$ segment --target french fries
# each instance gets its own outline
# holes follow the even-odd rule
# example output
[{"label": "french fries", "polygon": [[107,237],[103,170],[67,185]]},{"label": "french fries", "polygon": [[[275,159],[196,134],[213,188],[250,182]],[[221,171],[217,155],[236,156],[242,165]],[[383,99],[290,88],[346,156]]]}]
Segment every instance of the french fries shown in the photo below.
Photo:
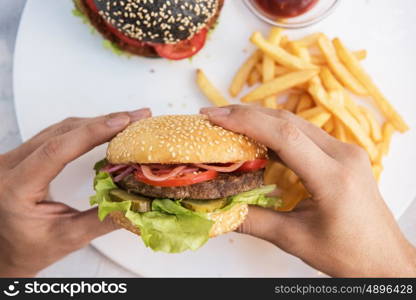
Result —
[{"label": "french fries", "polygon": [[348,111],[341,106],[331,104],[328,98],[328,96],[322,84],[314,84],[312,83],[309,88],[309,92],[312,96],[316,102],[323,106],[334,114],[353,134],[361,146],[366,149],[368,153],[371,160],[374,161],[377,156],[377,150],[375,145],[371,138],[364,134],[358,122],[350,115]]},{"label": "french fries", "polygon": [[329,66],[341,82],[349,89],[354,93],[358,95],[362,95],[366,96],[368,93],[364,86],[354,77],[340,61],[334,48],[331,42],[325,35],[321,35],[318,40],[318,44],[321,50],[327,61]]},{"label": "french fries", "polygon": [[334,122],[334,136],[338,139],[343,142],[347,142],[347,135],[346,130],[342,122],[338,119],[337,118]]},{"label": "french fries", "polygon": [[333,43],[338,54],[340,58],[346,66],[350,71],[365,87],[374,100],[376,105],[384,115],[395,127],[395,128],[401,132],[406,132],[409,128],[406,123],[384,96],[379,89],[374,83],[370,77],[355,57],[343,44],[337,37],[333,42]]},{"label": "french fries", "polygon": [[320,77],[326,89],[330,91],[336,91],[343,90],[343,87],[334,76],[328,67],[324,66],[323,68],[322,66],[320,73]]},{"label": "french fries", "polygon": [[316,107],[306,110],[303,111],[297,114],[298,116],[303,118],[306,119],[311,119],[318,115],[323,114],[327,112],[322,106],[316,106]]},{"label": "french fries", "polygon": [[297,183],[291,186],[287,189],[283,191],[282,195],[283,205],[282,207],[277,208],[277,210],[282,211],[292,211],[296,206],[299,202],[308,197],[308,194],[302,183],[298,182]]},{"label": "french fries", "polygon": [[327,132],[331,134],[333,131],[335,127],[334,123],[335,125],[335,123],[333,115],[328,121],[324,124],[323,129]]},{"label": "french fries", "polygon": [[[273,79],[275,74],[275,63],[273,59],[269,56],[268,55],[264,55],[262,65],[262,77],[263,83],[265,83]],[[270,32],[269,38],[269,42],[273,45],[279,45],[279,44],[281,40],[281,34],[283,30],[279,28],[273,28]],[[265,106],[269,108],[276,109],[277,107],[276,101],[276,97],[274,96],[269,96],[264,99],[264,106]]]},{"label": "french fries", "polygon": [[205,74],[202,70],[198,69],[196,78],[197,84],[201,90],[204,95],[216,106],[225,106],[230,104],[221,94],[219,90],[211,83]]},{"label": "french fries", "polygon": [[289,95],[288,99],[284,105],[283,108],[294,113],[298,105],[300,99],[300,95],[295,93],[293,93]]},{"label": "french fries", "polygon": [[313,101],[309,94],[306,94],[306,93],[301,96],[299,103],[296,108],[296,113],[298,114],[303,111],[309,109],[313,107],[314,105]]},{"label": "french fries", "polygon": [[282,76],[276,78],[263,84],[245,96],[240,100],[243,102],[251,102],[263,99],[270,96],[275,95],[281,92],[306,82],[318,73],[318,70],[305,70],[303,71],[298,71],[292,72]]},{"label": "french fries", "polygon": [[361,126],[365,133],[368,135],[370,134],[370,125],[367,119],[362,112],[361,108],[353,101],[349,95],[344,89],[342,85],[339,82],[334,76],[328,67],[321,67],[320,77],[326,89],[330,91],[343,91],[343,99],[345,103],[346,108],[350,113],[357,121]]},{"label": "french fries", "polygon": [[304,37],[300,39],[296,40],[292,42],[291,43],[297,46],[302,47],[309,47],[314,46],[317,42],[319,38],[319,37],[323,34],[318,32],[318,33],[311,34]]},{"label": "french fries", "polygon": [[[326,58],[321,54],[316,54],[311,56],[311,62],[315,65],[323,65],[327,64]],[[367,55],[367,51],[365,50],[359,50],[353,52],[354,56],[359,60],[363,60],[366,59]]]},{"label": "french fries", "polygon": [[[287,35],[283,35],[281,29],[273,28],[266,39],[258,32],[254,32],[249,40],[258,48],[243,64],[235,75],[229,90],[232,97],[237,97],[246,85],[253,88],[240,100],[245,103],[259,102],[266,107],[276,109],[285,109],[321,128],[329,134],[343,142],[356,144],[365,149],[372,164],[372,172],[378,181],[383,171],[382,159],[388,154],[393,134],[397,131],[404,132],[409,128],[406,123],[384,96],[361,65],[360,61],[367,57],[367,50],[349,51],[338,38],[331,41],[324,33],[314,33],[297,40],[290,40]],[[282,197],[284,205],[277,210],[290,211],[302,200],[310,196],[298,176],[284,165],[276,162],[270,162],[266,168],[265,177],[265,184],[276,184]],[[216,105],[225,105],[226,101],[208,80],[202,72],[198,72],[198,84],[210,100]],[[370,107],[359,104],[350,92],[358,96],[370,96],[375,107]],[[380,121],[372,108],[380,112],[385,120]]]},{"label": "french fries", "polygon": [[274,77],[278,77],[278,76],[286,74],[290,72],[292,70],[288,70],[287,68],[277,65],[275,65],[275,70]]},{"label": "french fries", "polygon": [[382,138],[381,130],[380,126],[373,115],[369,110],[364,107],[361,107],[363,114],[366,118],[370,126],[370,130],[371,136],[375,143],[381,142]]},{"label": "french fries", "polygon": [[253,69],[250,74],[248,80],[247,78],[247,82],[250,87],[260,82],[261,80],[261,75],[257,68],[253,68]]},{"label": "french fries", "polygon": [[311,123],[320,128],[322,128],[325,123],[331,118],[331,114],[327,112],[322,112],[308,119],[307,120]]},{"label": "french fries", "polygon": [[317,69],[317,67],[291,54],[279,46],[274,45],[265,40],[263,36],[259,32],[255,32],[252,36],[250,40],[254,44],[258,47],[266,54],[276,61],[277,63],[290,69],[298,70],[311,69]]},{"label": "french fries", "polygon": [[380,177],[383,170],[383,166],[379,164],[376,164],[372,166],[373,173],[375,178],[378,180],[380,180]]},{"label": "french fries", "polygon": [[251,72],[253,68],[261,58],[261,52],[259,51],[255,51],[246,61],[240,68],[234,77],[231,84],[229,92],[232,97],[236,97],[241,92],[244,87]]},{"label": "french fries", "polygon": [[394,128],[392,124],[388,122],[386,122],[383,126],[382,133],[383,133],[382,152],[383,155],[387,155],[389,153],[389,149],[391,141],[392,136],[394,133]]},{"label": "french fries", "polygon": [[307,48],[299,46],[293,43],[289,43],[287,48],[296,56],[300,58],[304,61],[308,63],[312,62],[311,61],[311,56]]}]

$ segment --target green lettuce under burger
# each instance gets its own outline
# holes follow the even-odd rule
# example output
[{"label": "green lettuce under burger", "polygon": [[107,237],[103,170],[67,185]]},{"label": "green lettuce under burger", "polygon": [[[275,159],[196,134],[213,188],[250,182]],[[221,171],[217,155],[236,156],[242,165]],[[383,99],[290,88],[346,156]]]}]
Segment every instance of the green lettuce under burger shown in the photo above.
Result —
[{"label": "green lettuce under burger", "polygon": [[206,243],[209,238],[234,230],[243,222],[247,214],[247,205],[255,205],[268,208],[276,208],[281,204],[279,199],[266,196],[276,187],[263,185],[263,170],[267,161],[265,148],[248,138],[213,125],[202,115],[183,115],[181,116],[164,116],[142,120],[132,124],[110,142],[106,159],[96,164],[95,169],[94,189],[96,193],[90,200],[91,205],[98,205],[98,215],[101,220],[110,215],[115,222],[135,233],[140,234],[145,245],[156,251],[171,253],[177,253],[189,250],[196,250]]}]

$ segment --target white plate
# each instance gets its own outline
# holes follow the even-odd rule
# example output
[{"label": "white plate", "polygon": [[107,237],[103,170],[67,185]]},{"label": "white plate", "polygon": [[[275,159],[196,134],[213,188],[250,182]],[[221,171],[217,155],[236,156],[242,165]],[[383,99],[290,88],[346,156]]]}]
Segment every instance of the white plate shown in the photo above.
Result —
[{"label": "white plate", "polygon": [[[71,15],[72,1],[43,0],[39,1],[28,1],[21,23],[16,48],[14,76],[16,109],[22,136],[27,139],[46,126],[69,116],[88,116],[148,106],[157,114],[196,113],[200,107],[209,104],[200,94],[194,83],[195,69],[200,66],[224,93],[234,72],[252,48],[247,40],[251,32],[258,29],[266,33],[267,26],[262,24],[246,10],[242,2],[237,0],[227,1],[219,25],[204,50],[195,59],[178,62],[137,58],[131,59],[117,57],[102,47],[100,37],[91,33],[81,21]],[[366,48],[370,54],[365,64],[385,93],[414,129],[416,125],[416,102],[414,98],[414,81],[416,77],[416,34],[414,1],[374,1],[344,1],[333,15],[320,24],[305,30],[289,32],[292,37],[301,36],[309,32],[324,31],[331,36],[341,36],[353,49]],[[169,255],[150,252],[137,238],[125,231],[119,231],[93,241],[93,245],[109,257],[134,272],[146,276],[318,276],[317,272],[307,267],[297,259],[283,253],[270,244],[253,238],[232,233],[209,241],[207,245],[195,253],[190,252],[178,255]],[[381,189],[386,201],[397,218],[401,215],[415,196],[414,171],[416,167],[415,134],[415,129],[406,134],[395,137],[390,156],[385,161],[385,170],[381,183]],[[93,163],[105,154],[102,146],[69,165],[52,184],[51,193],[54,199],[68,203],[79,209],[88,209],[88,196],[93,193],[91,187]]]}]

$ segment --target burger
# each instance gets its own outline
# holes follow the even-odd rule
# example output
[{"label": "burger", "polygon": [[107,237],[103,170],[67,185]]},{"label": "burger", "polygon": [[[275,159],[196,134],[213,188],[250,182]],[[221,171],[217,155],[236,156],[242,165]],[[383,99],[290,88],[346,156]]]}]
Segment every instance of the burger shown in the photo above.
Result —
[{"label": "burger", "polygon": [[170,115],[144,119],[133,123],[111,140],[108,146],[106,158],[95,165],[96,175],[94,182],[95,195],[91,197],[91,205],[98,204],[98,215],[101,220],[110,216],[115,223],[141,237],[146,246],[156,251],[174,253],[198,249],[207,242],[209,238],[235,230],[246,218],[248,211],[248,205],[276,208],[280,203],[279,199],[267,195],[275,189],[273,185],[263,186],[264,169],[267,163],[267,151],[266,147],[243,135],[232,132],[210,123],[204,115]]},{"label": "burger", "polygon": [[81,16],[101,34],[112,49],[118,52],[148,57],[162,57],[173,60],[178,60],[191,57],[202,49],[206,41],[208,32],[215,26],[225,0],[74,0],[76,7],[75,14]]}]

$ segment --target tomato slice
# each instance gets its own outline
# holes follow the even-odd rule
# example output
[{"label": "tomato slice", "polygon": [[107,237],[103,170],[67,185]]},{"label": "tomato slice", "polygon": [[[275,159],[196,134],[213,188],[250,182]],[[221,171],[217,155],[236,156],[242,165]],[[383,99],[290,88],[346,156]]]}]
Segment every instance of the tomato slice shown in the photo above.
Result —
[{"label": "tomato slice", "polygon": [[162,181],[156,181],[150,180],[145,177],[142,172],[136,172],[135,176],[138,181],[143,182],[150,185],[156,186],[167,187],[186,186],[206,181],[216,178],[218,176],[218,172],[213,170],[209,170],[196,174],[191,173],[182,176],[169,179]]},{"label": "tomato slice", "polygon": [[191,39],[182,41],[178,43],[174,44],[152,44],[159,55],[160,56],[168,59],[175,60],[179,60],[191,57],[200,51],[204,47],[206,40],[208,31],[205,27],[201,31],[194,35]]},{"label": "tomato slice", "polygon": [[98,9],[95,3],[95,0],[86,0],[86,4],[88,5],[91,10],[98,14]]},{"label": "tomato slice", "polygon": [[255,171],[264,168],[267,164],[268,160],[264,159],[255,159],[257,160],[248,161],[243,164],[237,171],[246,172]]}]

